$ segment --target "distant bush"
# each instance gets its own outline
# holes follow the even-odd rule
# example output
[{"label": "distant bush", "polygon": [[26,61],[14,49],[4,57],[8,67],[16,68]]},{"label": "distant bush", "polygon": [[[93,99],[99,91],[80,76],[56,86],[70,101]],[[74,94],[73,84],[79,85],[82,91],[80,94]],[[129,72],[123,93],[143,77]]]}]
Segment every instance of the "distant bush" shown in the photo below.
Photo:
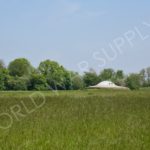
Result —
[{"label": "distant bush", "polygon": [[138,90],[140,87],[140,75],[138,74],[132,74],[128,76],[126,80],[126,85],[132,90]]},{"label": "distant bush", "polygon": [[29,81],[28,80],[27,78],[23,77],[9,77],[7,80],[7,84],[6,82],[7,86],[7,90],[27,90],[28,89],[28,85],[27,87]]},{"label": "distant bush", "polygon": [[0,68],[0,90],[5,90],[7,88],[6,85],[6,81],[9,75],[8,72],[9,71],[5,68]]},{"label": "distant bush", "polygon": [[39,90],[37,91],[42,90],[48,90],[48,85],[46,79],[43,75],[37,74],[33,74],[30,78],[29,87],[28,85],[29,90]]},{"label": "distant bush", "polygon": [[74,73],[74,75],[72,72],[71,79],[72,85],[72,89],[77,90],[85,88],[84,87],[84,83],[82,78],[78,73]]},{"label": "distant bush", "polygon": [[100,82],[100,79],[96,72],[92,70],[88,71],[90,72],[85,72],[83,76],[83,80],[85,84],[86,87],[97,84]]}]

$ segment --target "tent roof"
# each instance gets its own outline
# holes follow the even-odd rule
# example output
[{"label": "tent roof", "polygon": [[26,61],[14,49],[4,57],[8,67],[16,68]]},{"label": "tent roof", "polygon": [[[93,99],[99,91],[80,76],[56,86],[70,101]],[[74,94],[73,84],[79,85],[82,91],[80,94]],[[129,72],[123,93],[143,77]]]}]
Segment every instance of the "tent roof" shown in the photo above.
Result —
[{"label": "tent roof", "polygon": [[99,86],[116,86],[113,82],[109,81],[105,81],[101,82],[98,84],[96,85]]},{"label": "tent roof", "polygon": [[128,88],[120,86],[115,85],[113,82],[109,81],[105,81],[101,82],[98,84],[94,86],[90,86],[90,88],[109,88],[122,89],[128,89]]}]

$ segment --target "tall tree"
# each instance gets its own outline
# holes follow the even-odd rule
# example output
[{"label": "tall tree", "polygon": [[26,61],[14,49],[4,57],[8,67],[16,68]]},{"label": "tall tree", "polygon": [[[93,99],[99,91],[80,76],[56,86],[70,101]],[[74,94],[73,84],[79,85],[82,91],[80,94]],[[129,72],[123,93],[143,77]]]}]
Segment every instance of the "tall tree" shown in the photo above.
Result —
[{"label": "tall tree", "polygon": [[131,74],[127,77],[126,84],[131,90],[138,90],[140,87],[140,75],[138,74]]},{"label": "tall tree", "polygon": [[6,88],[6,81],[9,75],[7,69],[3,68],[1,69],[0,70],[0,90],[5,90]]},{"label": "tall tree", "polygon": [[117,70],[114,74],[114,78],[113,76],[112,80],[116,85],[121,86],[125,86],[125,76],[123,71],[121,70]]},{"label": "tall tree", "polygon": [[57,62],[49,60],[44,60],[46,61],[41,62],[38,68],[40,73],[44,75],[46,77],[47,81],[47,82],[51,88],[52,89],[56,90],[57,89],[66,89],[66,79],[68,79],[68,74],[66,69],[62,66],[57,63]]},{"label": "tall tree", "polygon": [[123,79],[124,78],[124,74],[122,70],[118,70],[115,75],[116,77],[116,79]]},{"label": "tall tree", "polygon": [[113,79],[115,75],[115,73],[113,69],[109,68],[110,69],[105,69],[100,73],[100,77],[102,81],[107,80],[113,80]]},{"label": "tall tree", "polygon": [[71,86],[72,88],[70,89],[77,90],[85,88],[84,87],[84,82],[82,76],[75,72],[70,72],[71,78]]},{"label": "tall tree", "polygon": [[94,70],[90,70],[89,72],[85,72],[83,76],[83,80],[85,84],[86,87],[94,85],[100,82],[99,76],[97,74]]},{"label": "tall tree", "polygon": [[30,75],[33,69],[33,68],[28,60],[24,58],[19,58],[17,59],[13,60],[15,61],[10,62],[9,66],[8,67],[8,68],[10,75],[15,76],[21,77],[22,76],[26,76]]},{"label": "tall tree", "polygon": [[45,77],[44,76],[44,75],[36,73],[35,73],[31,75],[30,79],[29,86],[28,85],[29,90],[39,90],[37,91],[42,90],[48,90],[49,88]]},{"label": "tall tree", "polygon": [[5,67],[4,63],[1,59],[0,62],[0,90],[5,90],[6,88],[6,81],[8,77],[9,76],[8,71]]}]

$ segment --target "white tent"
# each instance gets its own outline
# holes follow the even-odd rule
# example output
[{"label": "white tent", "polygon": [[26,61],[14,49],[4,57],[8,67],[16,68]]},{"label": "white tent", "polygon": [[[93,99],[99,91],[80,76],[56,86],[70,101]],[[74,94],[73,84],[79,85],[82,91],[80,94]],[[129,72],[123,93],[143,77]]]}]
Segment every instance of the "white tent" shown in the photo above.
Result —
[{"label": "white tent", "polygon": [[90,86],[89,88],[101,88],[114,89],[129,89],[127,88],[122,86],[118,86],[113,83],[114,82],[108,81],[104,81],[102,82],[101,82],[98,84],[94,86]]}]

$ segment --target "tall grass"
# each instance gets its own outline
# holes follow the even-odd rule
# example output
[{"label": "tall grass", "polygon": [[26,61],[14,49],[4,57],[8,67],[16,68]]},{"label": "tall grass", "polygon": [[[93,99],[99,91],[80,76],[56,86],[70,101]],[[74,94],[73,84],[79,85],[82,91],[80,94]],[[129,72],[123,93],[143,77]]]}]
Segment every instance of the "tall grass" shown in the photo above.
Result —
[{"label": "tall grass", "polygon": [[[62,91],[57,94],[52,92],[42,92],[46,99],[46,103],[41,107],[35,111],[29,114],[27,113],[21,102],[22,100],[28,109],[32,109],[33,105],[30,98],[31,92],[0,92],[0,113],[7,112],[12,116],[13,120],[12,126],[8,130],[0,129],[0,150],[150,150],[150,91],[148,90],[134,91],[136,92],[126,91],[104,90],[86,90],[84,91],[72,91],[68,92]],[[21,113],[25,115],[25,117],[19,116],[19,122],[11,112],[10,108],[15,105],[19,105],[21,108]],[[0,125],[8,125],[8,117],[0,117]],[[38,102],[40,102],[40,98],[39,96]]]}]

